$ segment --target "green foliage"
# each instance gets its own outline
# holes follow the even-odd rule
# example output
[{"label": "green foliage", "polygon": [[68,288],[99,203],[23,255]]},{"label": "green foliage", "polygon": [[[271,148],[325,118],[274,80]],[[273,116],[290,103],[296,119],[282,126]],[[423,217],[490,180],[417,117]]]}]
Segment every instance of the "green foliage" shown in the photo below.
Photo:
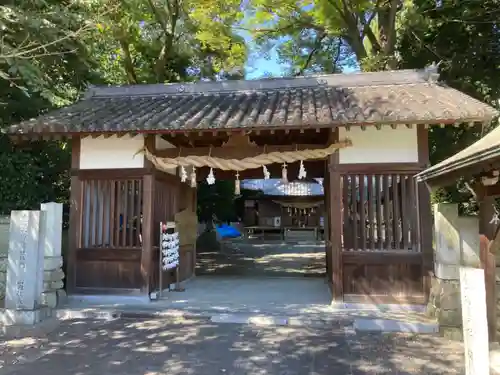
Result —
[{"label": "green foliage", "polygon": [[0,77],[3,86],[10,86],[19,90],[30,96],[35,93],[53,105],[59,106],[70,103],[76,96],[79,89],[85,80],[89,62],[85,52],[85,34],[93,26],[92,21],[84,6],[76,2],[71,5],[55,0],[11,0],[3,2],[0,8]]},{"label": "green foliage", "polygon": [[209,222],[212,220],[219,222],[225,222],[236,221],[237,217],[234,202],[235,197],[234,192],[234,182],[227,180],[217,180],[214,185],[209,185],[204,181],[198,185],[197,195],[198,205],[198,217],[201,222]]},{"label": "green foliage", "polygon": [[6,136],[0,136],[0,163],[2,167],[2,172],[0,190],[0,214],[6,214],[15,209],[38,209],[41,202],[55,201],[61,203],[67,203],[67,194],[69,187],[69,178],[70,154],[63,149],[65,145],[58,142],[35,142],[18,146],[13,145]]},{"label": "green foliage", "polygon": [[[223,11],[233,7],[230,2],[166,0],[78,0],[70,2],[57,0],[7,0],[0,7],[0,127],[5,127],[20,120],[34,117],[53,108],[74,102],[88,84],[160,83],[206,79],[233,79],[242,75],[242,66],[246,58],[246,47],[242,38],[233,33],[232,24],[242,18],[242,13]],[[16,146],[3,136],[0,140],[0,160],[3,166],[0,181],[0,213],[8,214],[11,209],[34,208],[42,201],[50,200],[64,202],[68,200],[70,153],[67,144],[59,142],[35,142]]]},{"label": "green foliage", "polygon": [[284,45],[277,47],[281,57],[295,67],[295,74],[306,73],[311,65],[311,72],[317,72],[322,65],[324,73],[338,71],[340,66],[359,64],[366,70],[376,70],[395,67],[397,61],[395,51],[397,36],[396,30],[403,4],[400,0],[377,1],[363,0],[306,0],[298,2],[290,0],[258,0],[251,3],[249,27],[264,51],[281,43],[283,38],[287,39]]},{"label": "green foliage", "polygon": [[[433,62],[439,62],[441,78],[445,83],[478,99],[498,107],[500,96],[500,16],[500,0],[443,1],[441,7],[437,7],[434,0],[415,0],[412,9],[405,14],[405,21],[399,29],[400,39],[397,46],[402,68],[421,68]],[[432,128],[429,133],[431,163],[435,164],[458,152],[478,139],[491,129],[485,128],[461,126],[460,128],[448,127],[442,128]],[[476,206],[469,189],[464,186],[466,181],[460,180],[456,185],[439,192],[434,198],[437,201],[445,201],[463,203],[467,211],[473,211]]]},{"label": "green foliage", "polygon": [[107,83],[152,83],[190,81],[202,79],[223,78],[242,67],[246,57],[246,49],[243,39],[234,34],[231,27],[236,20],[234,15],[217,14],[214,9],[200,2],[175,0],[121,0],[120,6],[101,17],[91,50],[99,62],[97,70]]}]

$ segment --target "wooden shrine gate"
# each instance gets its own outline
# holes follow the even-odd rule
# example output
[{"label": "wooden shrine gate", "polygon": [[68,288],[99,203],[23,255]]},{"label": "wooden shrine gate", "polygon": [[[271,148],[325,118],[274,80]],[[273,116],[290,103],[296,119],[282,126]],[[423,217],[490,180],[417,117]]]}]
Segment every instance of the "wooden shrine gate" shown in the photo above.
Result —
[{"label": "wooden shrine gate", "polygon": [[[423,303],[425,299],[424,286],[423,254],[419,249],[419,229],[417,203],[414,176],[418,171],[379,170],[350,172],[347,164],[339,171],[337,180],[330,178],[325,179],[326,202],[329,214],[327,218],[328,225],[326,246],[328,273],[333,285],[335,297],[343,297],[343,301],[354,301]],[[341,213],[337,224],[331,221],[338,213],[334,201],[339,201]],[[332,182],[341,187],[336,191],[330,187]],[[340,239],[335,234],[335,230],[340,231]],[[341,246],[335,247],[335,238]],[[334,286],[340,282],[341,286]]]}]

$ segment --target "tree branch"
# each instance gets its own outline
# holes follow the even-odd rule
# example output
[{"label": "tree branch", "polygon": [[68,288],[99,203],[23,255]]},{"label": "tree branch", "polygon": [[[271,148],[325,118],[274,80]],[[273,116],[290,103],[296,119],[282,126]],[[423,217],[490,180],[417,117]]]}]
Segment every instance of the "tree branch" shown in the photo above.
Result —
[{"label": "tree branch", "polygon": [[[4,43],[0,47],[0,59],[19,58],[29,58],[29,55],[33,53],[37,53],[41,50],[46,51],[42,54],[48,53],[47,48],[58,44],[64,41],[75,37],[97,26],[93,23],[89,23],[75,31],[69,32],[59,38],[49,42],[32,47],[30,46],[34,44],[29,44],[26,46],[22,46],[24,42],[22,42],[20,46],[14,49],[13,51],[6,54],[3,53],[3,49]],[[102,13],[101,16],[111,12],[115,8],[112,8]],[[9,7],[1,6],[0,9],[4,10]]]},{"label": "tree branch", "polygon": [[341,50],[343,43],[343,42],[342,38],[339,38],[339,42],[337,48],[337,52],[334,60],[333,67],[333,72],[334,74],[337,70],[337,65],[340,59]]},{"label": "tree branch", "polygon": [[326,34],[322,34],[317,37],[314,44],[315,44],[314,48],[311,50],[304,64],[300,70],[294,75],[297,76],[303,75],[304,72],[308,67],[314,55],[319,49],[321,46],[322,41],[326,38]]},{"label": "tree branch", "polygon": [[138,82],[137,77],[135,71],[134,65],[132,60],[130,51],[129,44],[126,40],[122,39],[120,39],[120,45],[124,55],[124,61],[125,69],[129,83],[133,84],[137,84]]}]

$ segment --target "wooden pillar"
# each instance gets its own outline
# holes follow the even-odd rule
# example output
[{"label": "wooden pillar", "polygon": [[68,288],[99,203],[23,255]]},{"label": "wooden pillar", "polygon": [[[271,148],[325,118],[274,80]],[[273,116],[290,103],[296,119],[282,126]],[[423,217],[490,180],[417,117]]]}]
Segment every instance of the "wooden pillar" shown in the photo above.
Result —
[{"label": "wooden pillar", "polygon": [[418,183],[417,188],[418,200],[417,198],[418,206],[417,210],[419,217],[419,226],[420,230],[419,232],[420,250],[422,254],[423,292],[424,290],[425,300],[427,302],[431,287],[431,280],[434,269],[434,252],[432,240],[433,236],[432,232],[433,228],[433,220],[431,208],[431,202],[430,191],[428,187],[425,183]]},{"label": "wooden pillar", "polygon": [[330,201],[331,195],[330,188],[330,179],[329,162],[327,159],[325,162],[325,169],[323,185],[325,203],[324,204],[324,227],[325,255],[327,280],[333,292],[332,269],[332,248],[330,240],[330,217],[331,212],[330,207]]},{"label": "wooden pillar", "polygon": [[[334,300],[342,300],[343,298],[342,252],[342,190],[341,177],[339,169],[339,161],[340,151],[338,150],[328,158],[328,181],[329,207],[327,208],[329,211],[329,242],[331,245],[331,264],[332,296]],[[338,128],[332,134],[333,141],[338,141],[339,135]]]},{"label": "wooden pillar", "polygon": [[69,242],[66,267],[66,289],[69,294],[74,292],[76,287],[76,272],[77,250],[80,244],[81,240],[82,206],[82,197],[81,182],[78,173],[80,166],[81,139],[78,137],[71,138],[71,172],[70,199],[69,237]]},{"label": "wooden pillar", "polygon": [[[141,293],[148,294],[151,292],[151,284],[154,264],[153,260],[154,208],[155,171],[154,167],[150,161],[145,158],[144,161],[144,167],[148,173],[143,176],[142,203],[142,212],[143,216],[142,229],[142,242],[141,261],[140,268],[142,280],[141,287]],[[145,138],[145,146],[151,151],[155,152],[155,135],[147,135]]]},{"label": "wooden pillar", "polygon": [[[417,208],[419,224],[419,238],[420,250],[422,254],[423,291],[427,302],[431,286],[431,280],[434,268],[434,253],[432,240],[433,238],[433,225],[430,189],[425,183],[418,183],[416,189],[418,206]],[[417,130],[418,164],[424,169],[430,165],[429,158],[428,129],[423,125],[418,125]]]},{"label": "wooden pillar", "polygon": [[479,213],[478,217],[479,221],[480,253],[481,265],[484,271],[485,277],[485,285],[489,341],[496,341],[497,318],[496,313],[497,306],[496,287],[496,263],[495,254],[490,250],[498,248],[498,243],[492,243],[500,241],[498,234],[498,225],[491,222],[495,212],[494,206],[495,204],[495,198],[484,194],[484,187],[480,186],[476,191],[476,196],[479,208]]},{"label": "wooden pillar", "polygon": [[485,236],[489,241],[493,241],[497,229],[495,224],[490,223],[495,213],[494,204],[495,206],[495,198],[488,196],[483,196],[478,193],[477,197],[479,209],[479,213],[478,217],[479,221],[479,234]]}]

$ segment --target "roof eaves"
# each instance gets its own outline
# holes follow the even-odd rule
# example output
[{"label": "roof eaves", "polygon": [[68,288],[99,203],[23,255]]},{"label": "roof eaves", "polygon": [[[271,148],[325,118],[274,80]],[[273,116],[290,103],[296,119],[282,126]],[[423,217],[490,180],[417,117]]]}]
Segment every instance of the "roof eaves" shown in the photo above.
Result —
[{"label": "roof eaves", "polygon": [[488,150],[475,153],[465,158],[459,159],[451,163],[444,163],[440,166],[441,163],[427,169],[414,176],[418,182],[423,182],[430,181],[439,177],[442,177],[447,174],[458,171],[471,166],[477,163],[485,162],[490,159],[494,159],[500,157],[500,149],[497,145]]}]

